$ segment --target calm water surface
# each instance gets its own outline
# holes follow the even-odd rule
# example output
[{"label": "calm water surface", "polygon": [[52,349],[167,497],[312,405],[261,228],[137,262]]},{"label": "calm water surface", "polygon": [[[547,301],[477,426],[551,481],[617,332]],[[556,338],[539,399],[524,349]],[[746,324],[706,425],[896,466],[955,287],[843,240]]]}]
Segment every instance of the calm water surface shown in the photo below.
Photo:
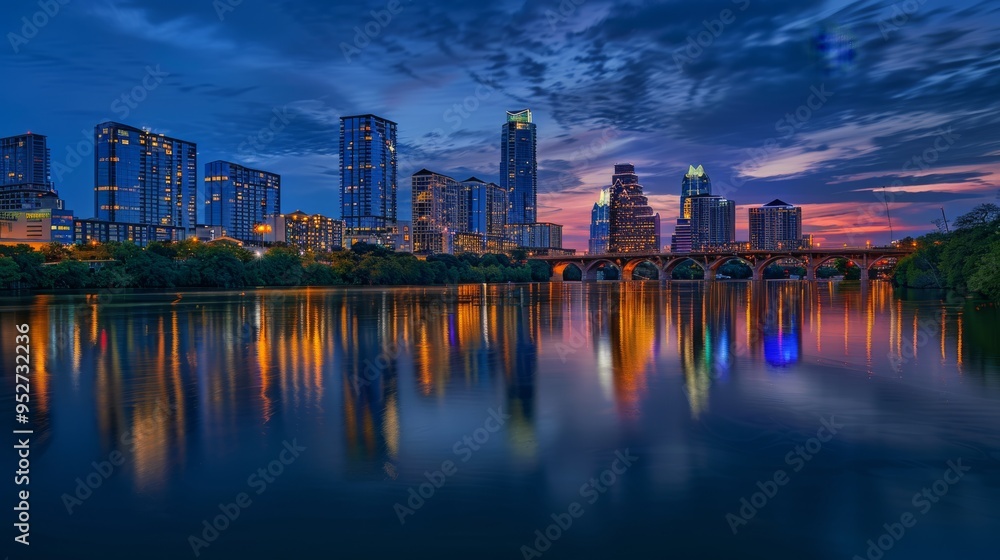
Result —
[{"label": "calm water surface", "polygon": [[[15,558],[193,558],[193,534],[201,558],[536,558],[529,546],[546,558],[864,558],[881,536],[885,558],[994,558],[1000,515],[1000,312],[990,305],[923,294],[896,294],[886,284],[730,283],[653,283],[330,289],[11,298],[2,299],[3,410],[13,412],[12,371],[16,322],[31,325],[34,417],[31,555],[14,548]],[[248,500],[217,535],[204,528],[243,492]],[[885,533],[905,515],[912,526]],[[961,479],[949,471],[949,463],[963,467]]]}]

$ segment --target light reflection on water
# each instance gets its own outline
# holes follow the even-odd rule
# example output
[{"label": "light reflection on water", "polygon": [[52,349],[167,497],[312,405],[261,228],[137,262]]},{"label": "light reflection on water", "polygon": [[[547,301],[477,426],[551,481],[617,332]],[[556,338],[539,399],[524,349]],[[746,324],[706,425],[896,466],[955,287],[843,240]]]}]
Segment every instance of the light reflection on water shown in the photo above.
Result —
[{"label": "light reflection on water", "polygon": [[[908,496],[934,480],[945,461],[963,455],[978,468],[921,527],[921,535],[898,543],[900,557],[945,557],[958,550],[976,556],[982,528],[998,528],[996,512],[981,505],[999,497],[996,464],[1000,359],[996,306],[957,300],[899,298],[887,284],[779,283],[628,283],[467,286],[444,288],[319,289],[120,295],[105,299],[47,295],[1,302],[6,315],[31,324],[38,479],[39,547],[56,555],[99,547],[108,526],[126,529],[119,557],[177,558],[190,553],[186,537],[242,489],[249,474],[273,457],[293,437],[309,449],[210,550],[217,557],[311,551],[334,540],[339,551],[379,558],[425,549],[451,557],[516,558],[522,544],[579,496],[580,485],[605,468],[616,450],[628,448],[642,458],[546,556],[575,559],[590,554],[772,557],[850,557],[910,505]],[[795,481],[796,485],[733,537],[724,518],[763,479],[785,465],[784,454],[812,435],[830,414],[849,425]],[[428,472],[457,457],[456,445],[482,425],[493,408],[511,416],[403,527],[392,510]],[[59,498],[116,449],[126,462],[70,517]],[[0,323],[5,363],[13,353],[14,321]],[[278,545],[279,536],[291,531],[295,542]]]}]

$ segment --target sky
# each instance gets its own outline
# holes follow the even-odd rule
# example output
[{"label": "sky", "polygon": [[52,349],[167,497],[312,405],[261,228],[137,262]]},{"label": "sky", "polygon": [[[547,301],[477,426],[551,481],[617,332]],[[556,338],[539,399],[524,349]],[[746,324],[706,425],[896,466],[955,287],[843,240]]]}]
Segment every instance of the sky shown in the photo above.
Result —
[{"label": "sky", "polygon": [[778,199],[804,207],[804,230],[823,246],[886,244],[890,218],[895,239],[932,231],[943,207],[949,220],[1000,196],[1000,4],[990,0],[908,0],[897,2],[791,0],[605,1],[599,0],[387,1],[268,0],[6,0],[0,22],[8,43],[0,47],[7,83],[0,91],[1,137],[30,131],[48,136],[57,190],[78,217],[93,217],[93,127],[111,119],[198,143],[199,176],[204,164],[220,158],[282,175],[282,210],[339,216],[339,117],[370,112],[398,122],[399,218],[410,218],[410,175],[424,167],[460,180],[472,176],[498,182],[501,128],[507,110],[531,109],[538,128],[539,220],[564,224],[564,246],[586,250],[591,207],[610,182],[614,163],[633,162],[653,208],[661,214],[663,244],[668,244],[678,212],[679,186],[690,165],[703,165],[717,192],[738,202],[737,239],[747,240],[747,208]]}]

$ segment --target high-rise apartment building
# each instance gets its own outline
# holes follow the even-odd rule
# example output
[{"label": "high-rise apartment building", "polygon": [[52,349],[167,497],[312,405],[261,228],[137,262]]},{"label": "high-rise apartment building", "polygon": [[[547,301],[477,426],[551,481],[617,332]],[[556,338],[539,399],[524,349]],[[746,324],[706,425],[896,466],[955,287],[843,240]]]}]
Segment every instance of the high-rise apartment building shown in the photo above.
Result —
[{"label": "high-rise apartment building", "polygon": [[280,214],[280,192],[281,180],[279,175],[264,171],[248,168],[234,163],[223,161],[214,161],[205,165],[203,206],[203,224],[207,226],[216,226],[221,228],[221,234],[247,243],[255,243],[261,241],[262,226],[266,226],[273,217]]},{"label": "high-rise apartment building", "polygon": [[802,209],[779,200],[775,200],[760,207],[749,208],[749,230],[751,249],[756,250],[771,250],[796,249],[803,245],[802,224]]},{"label": "high-rise apartment building", "polygon": [[686,203],[690,208],[690,230],[692,251],[706,251],[735,243],[736,203],[721,196],[706,194],[700,194],[689,197]]},{"label": "high-rise apartment building", "polygon": [[463,195],[462,185],[450,177],[424,169],[414,173],[411,179],[412,220],[413,234],[413,253],[418,254],[430,254],[446,252],[446,245],[442,234],[448,232],[468,232],[468,197]]},{"label": "high-rise apartment building", "polygon": [[602,189],[598,201],[594,205],[592,211],[588,252],[591,254],[603,254],[608,252],[608,248],[610,232],[610,189]]},{"label": "high-rise apartment building", "polygon": [[393,228],[397,218],[397,123],[372,114],[341,117],[340,134],[341,215],[345,225],[345,236],[355,238],[370,238],[390,244]]},{"label": "high-rise apartment building", "polygon": [[461,182],[468,198],[468,232],[484,235],[484,243],[483,252],[497,253],[506,252],[505,236],[506,232],[508,206],[508,200],[507,191],[495,183],[488,183],[473,177]]},{"label": "high-rise apartment building", "polygon": [[50,173],[50,155],[46,136],[32,133],[22,135],[0,138],[0,211],[25,211],[41,209],[63,209],[63,204],[52,183]]},{"label": "high-rise apartment building", "polygon": [[169,137],[115,122],[104,122],[95,127],[95,216],[98,221],[122,224],[133,224],[193,231],[197,222],[197,148],[195,143]]},{"label": "high-rise apartment building", "polygon": [[634,164],[616,164],[610,190],[609,233],[608,253],[656,252],[660,251],[660,217],[650,206],[635,171]]},{"label": "high-rise apartment building", "polygon": [[500,185],[508,194],[509,210],[507,224],[533,224],[537,218],[537,181],[536,126],[532,121],[532,115],[529,109],[516,112],[507,112],[507,119],[502,128],[500,174]]}]

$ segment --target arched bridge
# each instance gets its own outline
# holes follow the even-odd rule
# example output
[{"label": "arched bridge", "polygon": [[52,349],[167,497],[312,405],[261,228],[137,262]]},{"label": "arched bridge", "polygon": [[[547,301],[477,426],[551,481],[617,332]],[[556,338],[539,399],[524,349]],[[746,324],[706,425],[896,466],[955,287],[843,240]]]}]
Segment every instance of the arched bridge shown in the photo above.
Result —
[{"label": "arched bridge", "polygon": [[829,262],[841,258],[849,259],[862,268],[862,277],[867,278],[867,272],[878,263],[890,259],[899,259],[915,252],[914,248],[887,247],[883,248],[852,248],[770,251],[757,250],[716,252],[695,252],[682,254],[660,253],[626,254],[602,254],[574,256],[540,256],[533,259],[548,262],[552,268],[551,281],[563,281],[563,273],[569,265],[576,265],[581,271],[583,281],[597,281],[598,272],[603,266],[612,265],[620,269],[622,280],[632,280],[634,271],[639,264],[650,263],[659,270],[661,279],[670,279],[674,268],[685,262],[692,262],[704,270],[706,280],[714,280],[721,265],[734,260],[742,261],[753,269],[753,279],[758,280],[763,278],[764,269],[772,264],[788,259],[795,259],[807,270],[807,280],[815,280],[817,269]]}]

